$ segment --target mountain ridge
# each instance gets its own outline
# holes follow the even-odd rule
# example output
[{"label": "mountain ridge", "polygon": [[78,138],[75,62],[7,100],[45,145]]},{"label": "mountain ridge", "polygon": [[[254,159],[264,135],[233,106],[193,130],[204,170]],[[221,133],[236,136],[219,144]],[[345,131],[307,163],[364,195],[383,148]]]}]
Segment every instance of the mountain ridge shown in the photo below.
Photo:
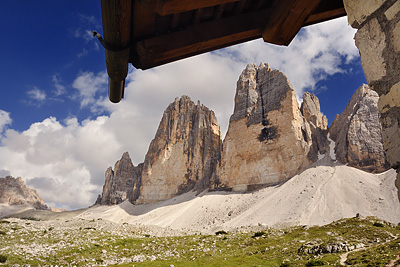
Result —
[{"label": "mountain ridge", "polygon": [[[366,84],[357,89],[343,113],[337,117],[329,129],[326,117],[322,115],[318,98],[309,92],[303,93],[303,102],[299,108],[293,88],[284,73],[273,69],[265,62],[258,65],[250,64],[244,69],[237,82],[234,111],[230,119],[228,131],[222,142],[218,123],[213,112],[199,103],[195,104],[188,96],[182,96],[169,105],[164,113],[155,137],[149,147],[141,174],[137,174],[139,183],[135,185],[135,197],[129,196],[132,189],[130,185],[121,190],[127,195],[112,204],[117,204],[127,199],[137,204],[161,201],[191,190],[199,192],[203,190],[230,190],[243,192],[282,182],[305,170],[326,154],[342,163],[371,172],[382,172],[389,169],[384,152],[380,125],[378,121],[377,96]],[[110,183],[110,169],[106,171],[106,184]],[[202,177],[204,169],[207,176]],[[331,147],[330,142],[334,142],[335,146]],[[110,202],[105,200],[101,204]]]}]

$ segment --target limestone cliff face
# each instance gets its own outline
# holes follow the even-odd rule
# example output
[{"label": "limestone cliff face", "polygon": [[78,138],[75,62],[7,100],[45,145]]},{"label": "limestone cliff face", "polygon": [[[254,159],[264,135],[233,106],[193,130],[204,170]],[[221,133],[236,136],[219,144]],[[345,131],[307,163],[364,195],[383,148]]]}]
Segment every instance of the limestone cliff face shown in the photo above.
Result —
[{"label": "limestone cliff face", "polygon": [[21,178],[15,178],[8,176],[4,178],[0,178],[0,203],[4,203],[12,205],[16,205],[29,204],[33,206],[34,208],[43,210],[49,208],[45,204],[43,199],[39,196],[36,190],[30,189]]},{"label": "limestone cliff face", "polygon": [[337,160],[343,163],[347,163],[351,166],[370,172],[381,172],[387,170],[389,166],[386,160],[383,146],[381,125],[379,121],[378,104],[378,94],[370,89],[365,83],[359,88],[355,92],[344,111],[341,115],[337,115],[329,130],[330,136],[336,144],[335,151]]},{"label": "limestone cliff face", "polygon": [[200,191],[209,188],[210,184],[214,184],[216,168],[220,163],[222,144],[219,124],[216,119],[214,112],[199,103],[196,105],[188,96],[182,96],[168,106],[164,113],[156,134],[149,147],[143,167],[142,178],[142,184],[140,190],[140,196],[136,203],[146,203],[153,202],[170,198],[187,191],[194,190]]},{"label": "limestone cliff face", "polygon": [[315,95],[308,92],[303,93],[303,101],[300,110],[304,118],[305,122],[305,126],[310,128],[311,133],[312,143],[308,156],[309,159],[314,162],[318,160],[318,154],[322,155],[327,152],[328,144],[327,138],[328,126],[328,122],[326,116],[322,116],[320,109],[320,105],[319,100]]},{"label": "limestone cliff face", "polygon": [[312,127],[325,131],[327,127],[327,121],[320,115],[319,103],[314,96],[305,95],[305,103],[302,110],[307,115],[303,116],[298,106],[295,93],[286,76],[280,71],[271,69],[268,64],[255,65],[250,63],[242,73],[237,83],[234,112],[230,119],[228,131],[223,144],[222,165],[219,174],[219,183],[215,186],[225,188],[231,188],[241,190],[253,185],[270,184],[286,180],[307,167],[317,158],[317,154],[323,152],[324,144],[321,140],[321,151],[316,147],[315,151],[311,149],[313,145]]},{"label": "limestone cliff face", "polygon": [[99,204],[118,204],[128,199],[133,202],[138,198],[141,180],[142,163],[135,167],[132,163],[131,159],[128,152],[125,152],[120,160],[115,163],[114,172],[110,166],[105,173],[105,182],[102,194],[98,199],[96,203]]}]

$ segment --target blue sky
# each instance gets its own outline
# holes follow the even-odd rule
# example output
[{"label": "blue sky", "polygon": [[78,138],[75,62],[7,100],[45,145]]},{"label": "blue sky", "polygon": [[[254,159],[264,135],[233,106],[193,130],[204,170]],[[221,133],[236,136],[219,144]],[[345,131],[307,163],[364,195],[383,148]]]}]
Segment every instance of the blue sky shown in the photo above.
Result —
[{"label": "blue sky", "polygon": [[0,102],[0,177],[7,175],[21,176],[29,186],[36,189],[49,205],[66,208],[79,208],[92,204],[101,191],[104,180],[104,171],[118,160],[124,151],[129,152],[135,165],[142,162],[160,121],[163,111],[175,98],[185,94],[214,110],[221,127],[222,134],[226,133],[229,117],[233,110],[233,102],[237,79],[247,63],[267,62],[274,68],[283,71],[289,78],[300,101],[303,91],[310,91],[316,94],[320,100],[322,112],[328,117],[329,125],[336,115],[342,112],[353,93],[365,80],[353,38],[355,31],[348,26],[345,17],[303,29],[288,48],[266,44],[259,40],[216,51],[144,71],[131,68],[127,80],[126,97],[120,104],[111,104],[107,99],[107,79],[105,67],[104,50],[91,34],[92,29],[102,33],[100,1],[13,0],[3,2],[0,11],[1,56],[0,67],[0,87],[3,93]]}]

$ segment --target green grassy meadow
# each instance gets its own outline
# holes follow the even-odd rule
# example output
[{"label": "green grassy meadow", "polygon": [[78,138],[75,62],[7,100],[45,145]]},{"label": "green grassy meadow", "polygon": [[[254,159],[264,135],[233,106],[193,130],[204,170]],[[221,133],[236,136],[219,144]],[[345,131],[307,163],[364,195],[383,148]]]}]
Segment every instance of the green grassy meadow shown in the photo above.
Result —
[{"label": "green grassy meadow", "polygon": [[[343,219],[324,226],[306,227],[301,226],[284,229],[272,229],[267,227],[256,232],[248,231],[227,232],[222,231],[212,235],[197,234],[172,236],[155,236],[145,228],[135,225],[110,223],[104,220],[87,220],[74,218],[70,220],[42,221],[32,218],[19,219],[9,218],[0,221],[0,266],[12,266],[16,264],[23,266],[141,266],[298,266],[341,266],[340,256],[348,253],[345,263],[352,266],[396,266],[400,252],[400,227],[371,217]],[[332,252],[332,248],[340,251]]]}]

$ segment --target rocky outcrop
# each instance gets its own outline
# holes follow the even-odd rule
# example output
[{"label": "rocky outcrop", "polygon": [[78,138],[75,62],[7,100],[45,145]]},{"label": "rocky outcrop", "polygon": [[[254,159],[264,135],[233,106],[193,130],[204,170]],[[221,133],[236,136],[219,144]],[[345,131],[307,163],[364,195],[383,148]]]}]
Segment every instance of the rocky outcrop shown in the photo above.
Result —
[{"label": "rocky outcrop", "polygon": [[220,162],[222,146],[220,128],[213,111],[202,105],[198,101],[197,105],[187,96],[182,96],[169,105],[165,111],[155,136],[150,145],[144,161],[142,176],[142,184],[140,190],[140,196],[136,203],[146,203],[153,202],[170,198],[187,191],[194,190],[201,191],[210,187],[210,184],[214,184],[216,169]]},{"label": "rocky outcrop", "polygon": [[[305,94],[303,107],[304,117],[299,108],[295,93],[286,76],[280,71],[271,69],[267,63],[259,66],[250,63],[242,73],[237,83],[234,112],[230,119],[228,131],[223,144],[222,164],[219,174],[219,182],[215,187],[230,188],[237,190],[246,190],[249,186],[253,186],[276,183],[288,179],[307,167],[318,158],[317,154],[325,152],[324,137],[313,138],[313,129],[319,129],[322,135],[326,132],[327,120],[321,116],[318,99],[310,94]],[[320,139],[321,145],[313,145],[313,139]]]},{"label": "rocky outcrop", "polygon": [[35,190],[29,188],[21,178],[15,178],[8,176],[4,178],[0,178],[0,203],[5,203],[11,205],[19,205],[28,204],[32,205],[36,209],[42,209],[40,210],[48,209],[47,205],[45,205],[44,201],[38,194]]},{"label": "rocky outcrop", "polygon": [[130,157],[128,152],[125,152],[120,160],[115,163],[114,172],[110,166],[105,173],[105,182],[102,194],[98,199],[96,203],[99,204],[119,204],[127,199],[132,202],[133,202],[138,198],[141,181],[141,173],[143,164],[139,164],[136,168],[133,164]]},{"label": "rocky outcrop", "polygon": [[390,167],[386,160],[383,145],[381,124],[379,123],[378,100],[378,94],[370,89],[365,83],[359,88],[355,92],[344,111],[341,115],[337,115],[329,130],[330,137],[336,143],[335,148],[336,159],[342,163],[370,172],[381,172],[386,170]]}]

